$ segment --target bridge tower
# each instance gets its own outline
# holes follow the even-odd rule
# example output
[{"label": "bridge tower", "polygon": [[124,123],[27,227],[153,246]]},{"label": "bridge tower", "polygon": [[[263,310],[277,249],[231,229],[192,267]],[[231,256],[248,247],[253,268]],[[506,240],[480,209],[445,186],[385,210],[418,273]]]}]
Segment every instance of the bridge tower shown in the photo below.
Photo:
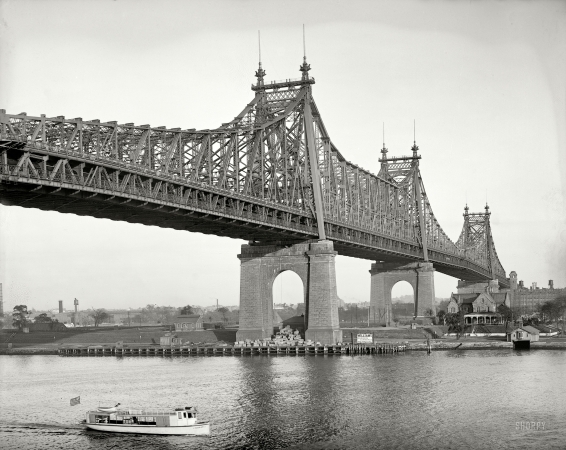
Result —
[{"label": "bridge tower", "polygon": [[[335,266],[335,253],[332,241],[326,240],[324,220],[324,211],[321,182],[313,121],[311,84],[315,81],[309,77],[310,66],[304,54],[300,80],[286,83],[290,88],[299,87],[307,90],[303,106],[303,117],[304,135],[307,153],[305,185],[312,185],[312,198],[319,239],[296,243],[254,244],[243,245],[241,254],[237,257],[241,260],[240,285],[240,313],[237,340],[268,338],[273,334],[273,283],[277,276],[286,269],[297,273],[303,282],[306,338],[326,344],[334,344],[342,340],[342,333],[339,327]],[[256,72],[257,84],[251,88],[261,95],[265,95],[265,90],[275,87],[264,83],[265,72],[260,61],[259,68]]]},{"label": "bridge tower", "polygon": [[383,142],[382,156],[379,160],[381,166],[379,175],[399,187],[403,194],[403,201],[401,206],[407,213],[405,217],[412,217],[416,219],[412,225],[413,236],[420,245],[422,253],[421,257],[424,261],[411,263],[401,262],[377,262],[371,265],[370,314],[381,325],[390,326],[392,322],[392,302],[391,295],[393,286],[400,281],[407,281],[413,287],[415,308],[414,309],[414,318],[435,315],[434,268],[428,257],[427,215],[431,216],[419,168],[420,155],[418,155],[419,148],[414,140],[411,156],[387,158],[388,150]]},{"label": "bridge tower", "polygon": [[415,301],[414,318],[435,315],[434,267],[431,262],[419,262],[402,265],[395,263],[375,262],[371,267],[370,311],[370,315],[381,325],[390,326],[392,322],[392,300],[391,295],[394,285],[400,281],[407,281],[413,288]]},{"label": "bridge tower", "polygon": [[278,245],[256,245],[246,244],[242,246],[242,252],[238,257],[241,261],[240,284],[240,310],[238,340],[270,338],[273,333],[273,284],[278,275],[288,269],[294,272],[302,279],[304,291],[306,339],[328,344],[340,342],[343,338],[339,326],[335,268],[335,253],[332,241],[324,240],[313,241],[286,246]]}]

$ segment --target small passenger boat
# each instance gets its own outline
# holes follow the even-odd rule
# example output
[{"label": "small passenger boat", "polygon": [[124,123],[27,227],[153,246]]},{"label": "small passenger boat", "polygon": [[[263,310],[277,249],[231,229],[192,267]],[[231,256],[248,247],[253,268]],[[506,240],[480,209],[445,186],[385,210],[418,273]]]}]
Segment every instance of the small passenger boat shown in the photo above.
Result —
[{"label": "small passenger boat", "polygon": [[92,430],[120,433],[168,435],[210,435],[210,422],[198,422],[196,408],[192,407],[177,408],[169,410],[145,409],[134,409],[118,406],[112,407],[99,407],[98,410],[86,412],[85,426]]}]

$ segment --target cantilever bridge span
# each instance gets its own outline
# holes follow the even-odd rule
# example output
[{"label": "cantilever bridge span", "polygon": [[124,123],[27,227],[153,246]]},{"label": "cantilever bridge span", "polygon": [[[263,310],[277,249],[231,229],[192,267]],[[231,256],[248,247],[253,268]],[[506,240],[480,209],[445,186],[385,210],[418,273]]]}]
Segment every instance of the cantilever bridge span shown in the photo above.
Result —
[{"label": "cantilever bridge span", "polygon": [[262,246],[279,250],[306,242],[329,241],[339,254],[399,265],[414,263],[432,263],[437,271],[471,282],[497,279],[501,286],[508,286],[508,280],[495,250],[489,221],[490,213],[469,214],[466,207],[462,232],[456,243],[450,240],[436,219],[425,191],[419,167],[418,147],[413,146],[411,156],[387,158],[387,150],[383,148],[379,174],[374,174],[346,160],[330,139],[312,95],[313,78],[308,75],[309,66],[305,62],[301,68],[303,78],[265,84],[261,67],[256,74],[258,82],[252,86],[255,96],[237,117],[217,128],[208,130],[177,129],[91,120],[12,114],[0,109],[0,200],[1,204],[43,209],[244,239],[250,242],[250,248]]}]

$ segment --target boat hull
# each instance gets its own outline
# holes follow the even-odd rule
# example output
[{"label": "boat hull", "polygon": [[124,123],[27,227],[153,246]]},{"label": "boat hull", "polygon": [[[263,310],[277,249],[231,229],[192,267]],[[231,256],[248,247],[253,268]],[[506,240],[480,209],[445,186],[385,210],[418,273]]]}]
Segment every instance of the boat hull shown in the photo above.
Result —
[{"label": "boat hull", "polygon": [[166,435],[210,435],[210,423],[203,422],[192,425],[184,426],[158,427],[154,425],[142,425],[106,424],[96,423],[98,424],[88,423],[85,424],[87,428],[98,431],[118,433],[139,434]]}]

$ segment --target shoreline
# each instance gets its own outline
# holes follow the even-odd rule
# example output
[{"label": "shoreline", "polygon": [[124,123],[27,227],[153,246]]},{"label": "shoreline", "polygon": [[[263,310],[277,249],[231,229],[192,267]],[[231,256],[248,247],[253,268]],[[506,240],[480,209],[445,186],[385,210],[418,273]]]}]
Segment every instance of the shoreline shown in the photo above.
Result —
[{"label": "shoreline", "polygon": [[[467,350],[472,350],[509,349],[513,349],[513,342],[501,341],[475,341],[471,342],[453,341],[437,341],[431,341],[431,347],[432,351]],[[0,348],[0,355],[59,355],[59,348],[36,347],[30,346],[10,349],[4,348]],[[535,342],[531,343],[531,350],[562,350],[566,349],[566,341],[558,341],[556,342]],[[427,343],[420,340],[417,342],[403,341],[398,343],[407,345],[406,351],[427,351]],[[84,344],[79,347],[89,347]],[[72,344],[65,347],[73,347]],[[92,346],[100,344],[92,344]]]}]

